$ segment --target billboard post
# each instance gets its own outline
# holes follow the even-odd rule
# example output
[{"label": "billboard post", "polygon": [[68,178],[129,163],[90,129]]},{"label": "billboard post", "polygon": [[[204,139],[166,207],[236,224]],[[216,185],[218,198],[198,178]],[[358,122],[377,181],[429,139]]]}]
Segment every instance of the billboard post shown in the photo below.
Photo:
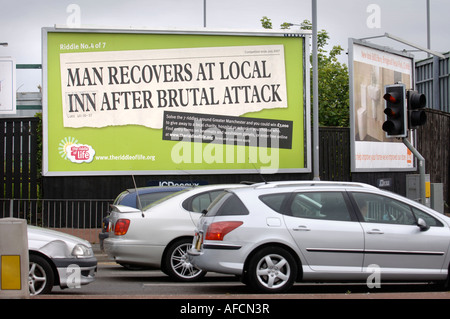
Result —
[{"label": "billboard post", "polygon": [[421,202],[424,206],[426,202],[426,189],[425,185],[426,181],[425,174],[425,161],[424,157],[420,154],[408,140],[407,138],[403,138],[402,140],[403,142],[413,154],[417,157],[419,164],[420,182],[420,186]]}]

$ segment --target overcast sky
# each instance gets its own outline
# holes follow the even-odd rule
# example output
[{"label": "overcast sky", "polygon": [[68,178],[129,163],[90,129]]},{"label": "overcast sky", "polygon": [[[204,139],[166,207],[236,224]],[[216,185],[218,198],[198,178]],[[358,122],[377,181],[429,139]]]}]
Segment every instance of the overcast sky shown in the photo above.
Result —
[{"label": "overcast sky", "polygon": [[[41,28],[67,24],[73,12],[67,12],[69,4],[76,4],[80,10],[80,19],[81,25],[104,27],[169,28],[203,28],[203,0],[34,0],[0,0],[0,42],[8,42],[8,47],[0,47],[0,56],[13,56],[17,63],[41,63]],[[427,43],[426,22],[426,0],[318,0],[318,27],[329,32],[331,45],[340,44],[346,51],[348,46],[348,38],[360,38],[381,35],[387,32],[425,47]],[[267,15],[272,21],[275,29],[283,22],[299,23],[305,19],[311,20],[311,0],[206,0],[206,28],[235,29],[261,29],[260,19]],[[450,0],[431,0],[431,49],[441,52],[450,52],[450,24],[449,20]],[[36,91],[40,81],[39,77],[40,71],[32,71],[18,70],[17,75],[17,88],[19,92]],[[392,40],[380,39],[372,42],[398,49],[411,49]],[[423,54],[416,55],[418,60],[427,56]],[[347,61],[345,54],[340,60]]]}]

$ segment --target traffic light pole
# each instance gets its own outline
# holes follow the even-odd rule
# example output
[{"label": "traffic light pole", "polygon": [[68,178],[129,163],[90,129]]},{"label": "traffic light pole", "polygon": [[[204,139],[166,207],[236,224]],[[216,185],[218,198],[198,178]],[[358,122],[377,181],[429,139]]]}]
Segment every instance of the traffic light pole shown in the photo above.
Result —
[{"label": "traffic light pole", "polygon": [[425,160],[423,156],[418,152],[408,140],[407,138],[403,138],[402,140],[403,142],[407,147],[417,158],[419,162],[420,182],[420,186],[421,202],[424,206],[425,204],[426,197],[425,186]]}]

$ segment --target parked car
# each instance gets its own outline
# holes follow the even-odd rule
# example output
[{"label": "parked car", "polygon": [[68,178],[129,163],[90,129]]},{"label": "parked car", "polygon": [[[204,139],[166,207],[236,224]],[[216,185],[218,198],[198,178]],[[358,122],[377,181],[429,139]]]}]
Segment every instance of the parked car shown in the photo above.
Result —
[{"label": "parked car", "polygon": [[125,206],[116,205],[110,215],[110,222],[113,230],[104,242],[105,251],[111,259],[122,265],[154,267],[160,269],[173,279],[181,281],[194,281],[203,277],[205,272],[193,267],[187,258],[186,252],[191,246],[196,224],[203,210],[226,188],[245,186],[238,184],[231,185],[214,185],[200,186],[175,193],[151,204],[142,210]]},{"label": "parked car", "polygon": [[365,184],[324,182],[292,182],[288,183],[271,183],[227,190],[217,197],[208,210],[207,214],[200,218],[192,248],[188,253],[193,264],[203,270],[241,276],[244,283],[261,292],[285,292],[297,281],[367,281],[374,270],[379,269],[381,281],[442,281],[448,285],[450,257],[450,218],[416,202]]},{"label": "parked car", "polygon": [[[56,231],[32,226],[28,226],[27,232],[28,236],[29,262],[29,285],[30,295],[49,294],[53,287],[57,285],[63,288],[74,287],[91,283],[95,280],[95,274],[97,267],[97,261],[89,242],[80,238]],[[79,274],[79,277],[73,277]]]},{"label": "parked car", "polygon": [[[150,204],[158,200],[171,194],[182,190],[188,188],[187,186],[152,186],[148,187],[143,187],[135,189],[128,189],[122,192],[117,196],[112,205],[122,205],[137,208],[141,205],[141,207],[145,207]],[[102,220],[102,230],[99,234],[99,242],[101,250],[104,250],[103,243],[105,238],[109,237],[109,231],[110,227],[109,220],[109,214]],[[139,197],[136,195],[139,194]]]}]

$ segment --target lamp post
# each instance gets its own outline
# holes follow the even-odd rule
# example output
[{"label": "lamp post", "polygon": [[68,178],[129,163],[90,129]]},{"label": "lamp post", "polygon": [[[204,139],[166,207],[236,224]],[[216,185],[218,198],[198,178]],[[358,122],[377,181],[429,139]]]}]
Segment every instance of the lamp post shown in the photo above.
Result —
[{"label": "lamp post", "polygon": [[318,45],[317,18],[317,0],[312,0],[312,40],[313,44],[312,49],[313,59],[312,63],[313,65],[313,166],[314,180],[320,180],[319,169],[319,120],[318,97],[318,51],[317,53]]},{"label": "lamp post", "polygon": [[[318,54],[317,50],[318,46],[317,17],[317,0],[312,0],[312,64],[313,72],[312,81],[313,107],[313,180],[320,180],[319,163],[319,121],[318,90]],[[290,26],[297,25],[295,24],[289,23]]]},{"label": "lamp post", "polygon": [[203,0],[203,27],[206,28],[206,0]]}]

